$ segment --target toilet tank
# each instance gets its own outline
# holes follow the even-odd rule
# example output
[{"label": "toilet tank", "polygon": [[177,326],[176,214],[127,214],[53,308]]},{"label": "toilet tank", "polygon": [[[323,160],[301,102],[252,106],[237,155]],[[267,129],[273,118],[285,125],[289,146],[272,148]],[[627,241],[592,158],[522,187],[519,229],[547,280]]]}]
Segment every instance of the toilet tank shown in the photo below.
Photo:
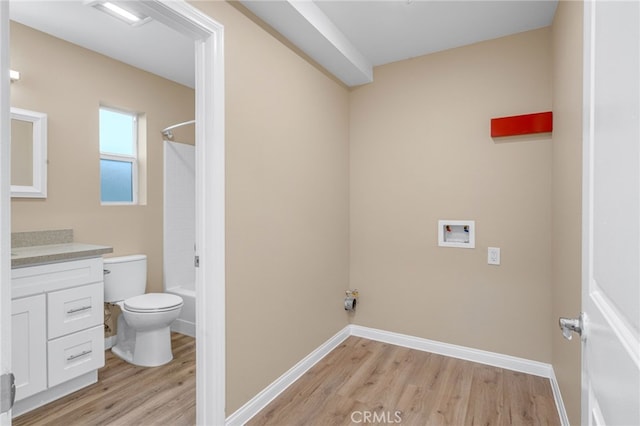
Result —
[{"label": "toilet tank", "polygon": [[110,303],[122,301],[131,297],[144,294],[145,292],[147,276],[147,256],[139,254],[119,257],[104,258],[104,301]]}]

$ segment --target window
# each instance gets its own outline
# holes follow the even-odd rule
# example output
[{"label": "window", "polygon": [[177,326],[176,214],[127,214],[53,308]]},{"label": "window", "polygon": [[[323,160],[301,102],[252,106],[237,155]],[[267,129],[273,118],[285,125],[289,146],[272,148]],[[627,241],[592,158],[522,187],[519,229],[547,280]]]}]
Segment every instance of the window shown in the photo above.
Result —
[{"label": "window", "polygon": [[110,108],[101,107],[99,121],[100,164],[101,186],[101,204],[138,204],[138,123],[137,114],[117,110]]}]

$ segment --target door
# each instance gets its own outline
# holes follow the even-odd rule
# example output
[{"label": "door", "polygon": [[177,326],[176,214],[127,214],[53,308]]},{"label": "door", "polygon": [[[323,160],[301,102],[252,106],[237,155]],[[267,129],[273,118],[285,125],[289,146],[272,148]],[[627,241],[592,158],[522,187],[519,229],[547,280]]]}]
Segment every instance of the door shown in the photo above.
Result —
[{"label": "door", "polygon": [[582,354],[582,425],[640,425],[640,140],[640,1],[596,1],[585,3],[584,132],[583,195],[583,287],[582,304],[585,315]]}]

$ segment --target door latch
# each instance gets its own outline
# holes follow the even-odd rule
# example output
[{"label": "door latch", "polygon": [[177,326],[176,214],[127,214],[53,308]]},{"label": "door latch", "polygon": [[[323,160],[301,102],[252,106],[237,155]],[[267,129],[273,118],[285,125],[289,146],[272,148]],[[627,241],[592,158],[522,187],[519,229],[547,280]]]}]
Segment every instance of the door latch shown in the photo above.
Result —
[{"label": "door latch", "polygon": [[15,382],[15,378],[13,373],[8,373],[0,376],[0,414],[8,411],[12,408],[15,401],[16,389]]},{"label": "door latch", "polygon": [[570,340],[573,338],[572,332],[582,336],[584,324],[583,319],[585,315],[582,312],[578,318],[571,318],[559,317],[559,326],[565,339]]}]

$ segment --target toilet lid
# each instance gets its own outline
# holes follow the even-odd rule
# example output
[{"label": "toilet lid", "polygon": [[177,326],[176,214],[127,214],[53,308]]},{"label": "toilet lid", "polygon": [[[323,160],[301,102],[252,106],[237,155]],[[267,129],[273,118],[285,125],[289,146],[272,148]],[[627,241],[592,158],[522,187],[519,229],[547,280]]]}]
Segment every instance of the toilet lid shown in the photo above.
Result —
[{"label": "toilet lid", "polygon": [[174,309],[182,305],[183,301],[181,297],[173,294],[161,293],[149,293],[126,299],[124,302],[124,306],[126,310],[137,312],[162,311]]}]

